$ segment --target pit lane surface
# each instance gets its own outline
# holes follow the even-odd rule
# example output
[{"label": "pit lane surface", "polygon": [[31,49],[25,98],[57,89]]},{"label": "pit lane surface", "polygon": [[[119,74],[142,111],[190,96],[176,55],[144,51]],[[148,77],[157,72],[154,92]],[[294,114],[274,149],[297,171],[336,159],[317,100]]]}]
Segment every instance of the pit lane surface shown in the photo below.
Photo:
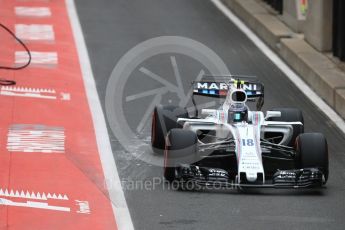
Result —
[{"label": "pit lane surface", "polygon": [[[92,65],[99,95],[104,107],[105,94],[107,82],[115,65],[125,53],[139,43],[154,37],[168,35],[188,37],[204,44],[216,52],[226,63],[231,73],[253,75],[257,75],[266,86],[265,109],[284,106],[294,106],[303,110],[306,131],[323,132],[328,140],[330,156],[330,177],[326,189],[319,191],[264,190],[251,194],[240,194],[236,191],[220,192],[184,192],[167,190],[164,183],[160,183],[151,190],[127,187],[125,194],[135,229],[290,229],[343,229],[344,223],[345,203],[344,199],[345,191],[344,173],[345,153],[343,146],[345,140],[343,136],[326,116],[300,92],[295,87],[278,68],[274,65],[209,1],[189,0],[148,0],[144,1],[136,0],[76,0],[77,7]],[[114,136],[110,134],[114,154],[121,178],[125,181],[149,181],[162,176],[162,168],[147,163],[135,157],[141,155],[153,155],[146,147],[137,147],[138,152],[135,156],[125,150]],[[150,98],[144,98],[134,106],[129,103],[124,109],[127,119],[134,130],[145,109]],[[170,81],[174,81],[168,54],[165,59],[149,60],[146,64],[152,71]],[[196,63],[189,63],[187,58],[176,56],[176,60],[181,69],[184,86],[196,78],[198,66]],[[127,86],[130,95],[151,87],[154,83],[138,73],[128,81]],[[143,135],[149,140],[150,131],[149,127],[143,130]],[[167,101],[177,95],[164,95],[163,100]]]}]

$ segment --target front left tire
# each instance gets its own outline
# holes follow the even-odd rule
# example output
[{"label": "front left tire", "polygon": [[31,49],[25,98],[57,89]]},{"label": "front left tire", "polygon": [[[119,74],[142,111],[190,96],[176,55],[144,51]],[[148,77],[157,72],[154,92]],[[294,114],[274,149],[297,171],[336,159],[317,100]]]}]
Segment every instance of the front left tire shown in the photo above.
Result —
[{"label": "front left tire", "polygon": [[164,158],[164,176],[167,181],[172,182],[176,179],[176,168],[181,164],[189,164],[194,163],[195,157],[197,150],[197,141],[198,141],[196,133],[189,130],[177,129],[171,129],[167,136],[167,142],[165,147]]},{"label": "front left tire", "polygon": [[155,107],[153,113],[152,117],[151,140],[151,144],[153,152],[158,153],[162,153],[165,147],[165,138],[167,134],[171,129],[176,128],[182,128],[177,122],[177,118],[188,118],[188,114],[187,109],[176,106],[168,105],[170,106],[164,106],[160,105]]}]

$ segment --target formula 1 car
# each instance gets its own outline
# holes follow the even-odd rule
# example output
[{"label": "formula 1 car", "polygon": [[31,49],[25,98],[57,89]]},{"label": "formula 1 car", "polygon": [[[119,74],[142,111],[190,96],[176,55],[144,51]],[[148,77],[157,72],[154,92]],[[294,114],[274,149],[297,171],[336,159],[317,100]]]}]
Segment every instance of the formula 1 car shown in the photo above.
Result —
[{"label": "formula 1 car", "polygon": [[[304,133],[302,112],[294,108],[277,108],[268,111],[264,114],[261,110],[264,102],[264,85],[255,78],[236,76],[225,76],[221,77],[206,77],[200,81],[193,83],[193,92],[192,101],[195,107],[195,117],[190,117],[187,109],[176,106],[156,106],[153,113],[151,139],[152,148],[155,152],[164,151],[164,176],[168,182],[177,181],[183,183],[192,182],[197,185],[206,186],[214,183],[226,187],[235,185],[241,188],[252,187],[277,188],[320,188],[327,182],[329,171],[327,142],[322,133]],[[220,98],[223,102],[218,109],[201,109],[201,115],[199,116],[194,96],[200,95]],[[256,111],[250,111],[249,102],[256,102]]]}]

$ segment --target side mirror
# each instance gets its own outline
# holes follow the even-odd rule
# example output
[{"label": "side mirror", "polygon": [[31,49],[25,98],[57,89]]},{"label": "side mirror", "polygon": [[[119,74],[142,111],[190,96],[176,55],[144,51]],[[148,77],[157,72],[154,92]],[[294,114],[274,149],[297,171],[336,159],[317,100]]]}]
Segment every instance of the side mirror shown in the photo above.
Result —
[{"label": "side mirror", "polygon": [[266,120],[273,117],[281,117],[281,112],[279,111],[267,111],[266,114],[265,120]]}]

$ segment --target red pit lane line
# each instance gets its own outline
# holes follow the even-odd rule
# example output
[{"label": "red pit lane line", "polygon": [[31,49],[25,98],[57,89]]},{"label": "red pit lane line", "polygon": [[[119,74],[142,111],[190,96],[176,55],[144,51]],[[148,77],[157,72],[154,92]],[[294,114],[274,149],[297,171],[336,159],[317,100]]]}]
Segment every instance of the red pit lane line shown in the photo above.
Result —
[{"label": "red pit lane line", "polygon": [[[54,58],[48,57],[43,64],[35,63],[28,68],[18,71],[10,71],[0,70],[0,78],[12,79],[17,81],[17,85],[10,87],[0,87],[0,190],[0,229],[116,229],[116,223],[106,187],[104,185],[104,178],[96,141],[94,128],[85,90],[76,48],[64,0],[48,1],[18,1],[6,0],[0,2],[0,22],[6,25],[14,32],[15,24],[32,25],[53,25],[54,40],[50,41],[42,39],[46,32],[38,33],[38,39],[32,32],[23,32],[30,38],[26,42],[32,52],[48,52],[57,54],[57,64],[50,64]],[[1,29],[0,60],[1,65],[13,65],[15,61],[15,52],[24,50],[9,34]],[[17,6],[24,7],[46,7],[51,11],[51,16],[19,16],[14,12]],[[36,61],[41,62],[44,58],[36,56]]]}]

